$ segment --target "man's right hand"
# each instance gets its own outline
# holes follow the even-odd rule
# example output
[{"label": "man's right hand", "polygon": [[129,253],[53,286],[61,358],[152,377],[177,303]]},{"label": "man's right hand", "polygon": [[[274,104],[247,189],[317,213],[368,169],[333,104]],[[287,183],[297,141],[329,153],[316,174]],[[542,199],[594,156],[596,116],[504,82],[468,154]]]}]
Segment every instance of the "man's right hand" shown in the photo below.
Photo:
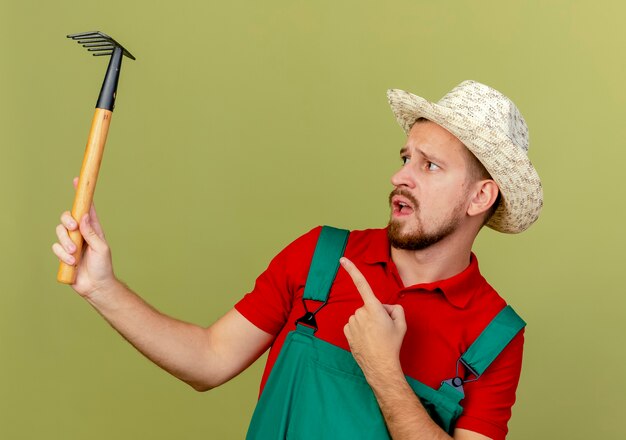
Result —
[{"label": "man's right hand", "polygon": [[[78,265],[76,281],[70,286],[83,297],[89,298],[100,290],[103,290],[117,283],[113,270],[111,253],[96,213],[93,203],[88,214],[85,214],[78,224],[69,211],[62,212],[60,224],[56,226],[56,233],[58,241],[53,244],[52,249],[55,255],[62,261],[70,265],[75,264],[76,259],[73,254],[77,249],[69,236],[68,231],[79,229],[85,241],[83,248],[83,254]],[[78,182],[78,178],[74,178],[73,183],[76,189]]]}]

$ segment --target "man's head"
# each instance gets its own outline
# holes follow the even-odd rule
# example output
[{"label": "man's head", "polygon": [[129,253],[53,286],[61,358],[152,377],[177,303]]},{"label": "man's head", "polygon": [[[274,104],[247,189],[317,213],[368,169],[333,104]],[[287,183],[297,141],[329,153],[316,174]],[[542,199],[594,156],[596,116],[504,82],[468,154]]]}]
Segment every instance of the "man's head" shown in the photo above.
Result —
[{"label": "man's head", "polygon": [[390,244],[398,249],[421,250],[456,234],[468,235],[473,238],[494,212],[498,197],[498,187],[484,167],[468,149],[457,138],[442,127],[421,117],[412,126],[406,143],[400,153],[403,164],[400,170],[392,176],[392,183],[395,187],[390,196],[391,215],[388,231]]},{"label": "man's head", "polygon": [[[467,181],[475,180],[495,183],[499,190],[500,196],[492,206],[493,215],[486,211],[487,225],[497,231],[508,233],[518,233],[526,229],[538,218],[543,202],[543,192],[539,177],[528,157],[528,128],[520,112],[511,100],[493,88],[474,81],[463,81],[436,103],[404,91],[395,89],[389,90],[387,94],[392,110],[397,120],[408,136],[407,145],[415,144],[413,131],[417,129],[423,137],[423,125],[445,129],[459,147],[458,152],[469,159]],[[429,122],[415,122],[423,117]],[[460,147],[465,144],[466,150]]]}]

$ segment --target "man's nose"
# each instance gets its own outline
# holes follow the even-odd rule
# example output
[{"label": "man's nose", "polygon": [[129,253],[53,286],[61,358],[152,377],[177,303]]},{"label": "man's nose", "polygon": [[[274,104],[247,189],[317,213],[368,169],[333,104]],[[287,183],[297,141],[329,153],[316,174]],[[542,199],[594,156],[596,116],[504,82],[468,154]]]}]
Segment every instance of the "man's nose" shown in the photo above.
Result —
[{"label": "man's nose", "polygon": [[394,174],[392,175],[391,180],[392,185],[396,187],[405,186],[405,187],[414,188],[415,186],[415,180],[408,166],[404,165]]}]

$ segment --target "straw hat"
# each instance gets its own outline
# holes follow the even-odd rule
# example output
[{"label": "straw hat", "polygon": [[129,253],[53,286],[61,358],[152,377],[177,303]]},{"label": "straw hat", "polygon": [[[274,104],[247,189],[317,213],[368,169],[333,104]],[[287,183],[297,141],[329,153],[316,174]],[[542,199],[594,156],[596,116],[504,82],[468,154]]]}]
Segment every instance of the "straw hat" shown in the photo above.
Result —
[{"label": "straw hat", "polygon": [[394,89],[388,90],[387,95],[392,110],[397,120],[407,135],[411,127],[418,118],[422,117],[438,124],[457,137],[483,164],[499,187],[501,194],[501,203],[487,225],[495,230],[506,233],[516,233],[524,231],[538,218],[543,204],[543,193],[540,179],[528,157],[528,128],[520,112],[511,100],[499,92],[483,84],[468,80],[459,84],[439,101],[434,103],[405,91]]}]

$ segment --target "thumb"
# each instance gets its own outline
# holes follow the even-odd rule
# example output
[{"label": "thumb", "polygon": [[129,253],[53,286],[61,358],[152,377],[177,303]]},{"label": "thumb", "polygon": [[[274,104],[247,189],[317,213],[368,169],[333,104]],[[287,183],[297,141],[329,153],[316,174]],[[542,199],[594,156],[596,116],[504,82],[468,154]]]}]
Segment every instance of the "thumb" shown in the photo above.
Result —
[{"label": "thumb", "polygon": [[395,304],[396,305],[382,304],[392,320],[397,324],[406,325],[406,320],[403,307],[401,305]]},{"label": "thumb", "polygon": [[85,214],[82,218],[79,227],[82,235],[87,243],[95,252],[100,253],[104,253],[107,249],[107,245],[105,241],[98,235],[91,222],[92,221],[89,214]]}]

